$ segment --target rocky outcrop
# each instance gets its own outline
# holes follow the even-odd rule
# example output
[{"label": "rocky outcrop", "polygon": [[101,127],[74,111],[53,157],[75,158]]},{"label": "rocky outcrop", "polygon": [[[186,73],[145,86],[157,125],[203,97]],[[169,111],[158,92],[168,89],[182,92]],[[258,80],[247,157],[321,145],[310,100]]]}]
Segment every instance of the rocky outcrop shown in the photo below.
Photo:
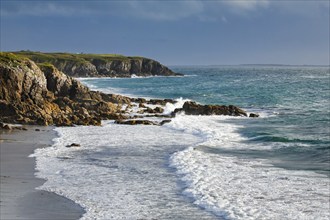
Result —
[{"label": "rocky outcrop", "polygon": [[23,51],[14,53],[20,56],[26,57],[37,63],[49,63],[55,66],[59,70],[69,76],[76,77],[121,77],[144,76],[178,76],[183,74],[175,73],[167,67],[154,60],[142,57],[127,57],[119,55],[103,54],[104,55],[92,54],[81,54],[59,53],[45,53],[25,51]]},{"label": "rocky outcrop", "polygon": [[[0,58],[0,121],[5,122],[27,124],[54,125],[100,125],[102,119],[116,119],[121,118],[118,113],[121,101],[126,99],[120,96],[115,97],[98,92],[91,91],[85,86],[78,81],[68,76],[56,69],[53,65],[45,64],[38,66],[31,60],[18,57],[12,54],[5,53],[1,53]],[[117,102],[109,102],[110,99]]]},{"label": "rocky outcrop", "polygon": [[[176,113],[183,111],[188,115],[219,115],[248,116],[245,111],[235,106],[205,105],[201,105],[194,102],[185,102],[182,108],[176,109],[172,115],[167,114],[163,114],[166,103],[175,103],[175,100],[167,99],[162,100],[156,99],[147,100],[143,98],[131,98],[119,95],[111,94],[106,94],[96,91],[91,91],[80,82],[57,69],[54,65],[45,63],[37,64],[29,59],[20,57],[10,53],[0,53],[0,122],[4,124],[0,128],[5,129],[11,128],[4,123],[31,124],[64,126],[79,125],[100,125],[102,120],[110,119],[115,120],[117,124],[142,125],[162,125],[171,121],[168,119],[162,121],[158,118],[167,118],[174,117]],[[251,113],[249,117],[258,117],[257,114]]]},{"label": "rocky outcrop", "polygon": [[191,101],[188,101],[184,103],[183,107],[174,111],[174,114],[180,112],[184,111],[186,115],[220,115],[239,116],[243,116],[247,117],[247,113],[243,110],[235,106],[231,105],[227,106],[223,105],[201,105]]}]

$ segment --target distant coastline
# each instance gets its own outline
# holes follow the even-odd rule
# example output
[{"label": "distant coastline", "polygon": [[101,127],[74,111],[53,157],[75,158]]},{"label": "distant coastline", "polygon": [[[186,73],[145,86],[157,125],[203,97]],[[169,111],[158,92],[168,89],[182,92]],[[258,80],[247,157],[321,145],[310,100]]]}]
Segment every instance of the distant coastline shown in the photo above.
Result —
[{"label": "distant coastline", "polygon": [[23,58],[27,58],[37,63],[50,64],[55,66],[60,71],[71,77],[119,77],[124,78],[135,76],[182,76],[182,74],[173,72],[172,70],[155,60],[138,56],[127,56],[116,54],[96,54],[74,53],[67,53],[61,52],[51,53],[28,51],[19,51],[15,52],[7,52]]}]

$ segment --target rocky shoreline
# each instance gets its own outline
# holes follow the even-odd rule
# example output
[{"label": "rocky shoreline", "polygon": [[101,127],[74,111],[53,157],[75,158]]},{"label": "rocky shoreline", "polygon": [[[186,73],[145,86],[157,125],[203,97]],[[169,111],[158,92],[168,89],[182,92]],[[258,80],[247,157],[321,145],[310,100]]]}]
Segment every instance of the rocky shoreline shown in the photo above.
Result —
[{"label": "rocky shoreline", "polygon": [[[132,98],[120,95],[108,94],[96,91],[92,91],[79,81],[65,74],[59,70],[53,65],[48,63],[36,63],[28,58],[15,55],[11,53],[1,53],[0,56],[0,122],[8,123],[65,126],[82,125],[101,125],[101,120],[114,120],[119,124],[127,124],[134,125],[138,124],[151,125],[162,125],[171,121],[169,118],[174,117],[177,113],[182,112],[189,115],[217,115],[248,116],[245,111],[235,106],[211,105],[201,105],[194,102],[185,102],[182,108],[175,109],[171,114],[164,114],[164,109],[167,103],[174,104],[176,100],[166,99],[162,100],[158,99],[147,100],[143,98]],[[249,117],[256,117],[259,115],[251,113]],[[151,117],[162,119],[163,120],[150,120]]]}]

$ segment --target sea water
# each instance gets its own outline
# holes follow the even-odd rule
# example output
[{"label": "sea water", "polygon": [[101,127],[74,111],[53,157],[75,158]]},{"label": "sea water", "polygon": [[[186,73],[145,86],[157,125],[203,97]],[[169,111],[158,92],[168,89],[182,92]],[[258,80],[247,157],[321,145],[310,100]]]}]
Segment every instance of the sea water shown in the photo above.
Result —
[{"label": "sea water", "polygon": [[[162,126],[126,125],[118,125],[111,121],[104,121],[100,127],[83,126],[55,128],[58,134],[52,147],[37,150],[35,154],[37,161],[37,175],[48,180],[41,188],[70,198],[87,210],[82,219],[330,219],[330,76],[329,67],[273,66],[187,66],[171,68],[176,72],[185,73],[184,77],[116,78],[98,78],[82,79],[90,88],[111,93],[117,93],[137,97],[178,99],[176,106],[168,103],[165,109],[167,113],[182,105],[185,100],[191,100],[204,104],[233,104],[248,111],[260,114],[259,118],[220,116],[191,116],[179,114],[169,123]],[[66,148],[65,146],[74,142],[82,145],[78,148]]]}]

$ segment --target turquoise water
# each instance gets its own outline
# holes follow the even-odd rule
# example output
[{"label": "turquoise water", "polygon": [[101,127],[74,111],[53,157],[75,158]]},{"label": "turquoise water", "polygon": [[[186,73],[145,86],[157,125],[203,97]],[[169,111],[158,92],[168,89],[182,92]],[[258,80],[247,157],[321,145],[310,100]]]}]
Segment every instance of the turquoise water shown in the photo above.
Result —
[{"label": "turquoise water", "polygon": [[[116,79],[110,78],[89,78],[80,80],[95,90],[111,93],[118,93],[136,97],[177,99],[179,108],[188,99],[204,104],[233,104],[251,112],[260,113],[260,118],[221,116],[195,116],[179,114],[164,126],[120,125],[111,120],[102,122],[102,126],[56,127],[58,135],[52,147],[36,150],[38,176],[48,180],[41,188],[68,197],[85,208],[86,212],[82,219],[219,219],[290,219],[330,220],[330,111],[330,77],[329,68],[321,67],[249,66],[223,66],[201,67],[191,66],[189,67],[173,67],[174,71],[184,73],[185,77],[161,77]],[[82,146],[78,148],[68,148],[64,146],[72,143],[78,143]],[[173,110],[173,106],[169,102],[164,109]]]},{"label": "turquoise water", "polygon": [[282,67],[272,66],[268,67],[258,66],[215,66],[213,67],[172,67],[174,71],[184,73],[186,77],[162,77],[119,79],[88,79],[84,81],[100,89],[112,88],[115,92],[143,97],[164,98],[179,98],[190,99],[205,104],[231,104],[239,106],[247,110],[265,114],[270,117],[261,118],[253,121],[235,120],[230,123],[245,125],[240,130],[241,134],[247,138],[247,143],[251,145],[263,143],[273,147],[264,151],[242,150],[234,150],[228,153],[270,159],[279,166],[294,169],[305,169],[330,174],[330,78],[329,67]]}]

